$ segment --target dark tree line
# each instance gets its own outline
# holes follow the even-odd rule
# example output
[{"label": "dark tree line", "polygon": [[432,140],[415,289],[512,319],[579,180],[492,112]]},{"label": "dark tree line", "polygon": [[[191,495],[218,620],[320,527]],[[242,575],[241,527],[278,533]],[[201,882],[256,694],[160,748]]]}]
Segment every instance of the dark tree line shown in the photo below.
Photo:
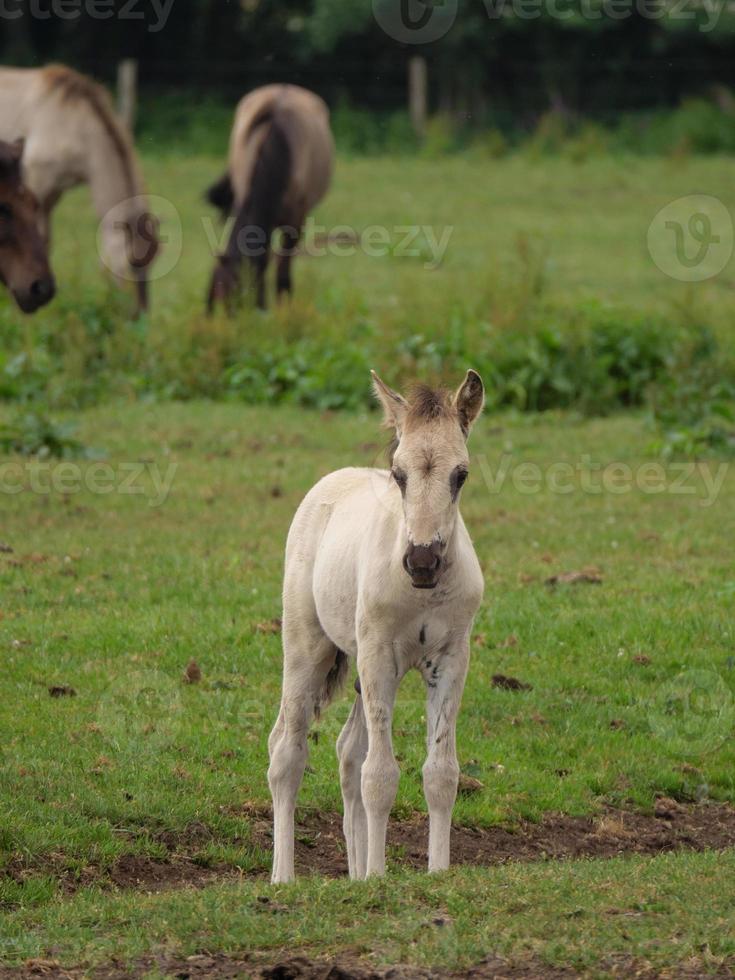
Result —
[{"label": "dark tree line", "polygon": [[[417,47],[388,35],[378,21],[388,5],[417,4],[419,0],[0,0],[0,54],[4,63],[37,64],[53,60],[65,61],[111,82],[116,62],[125,56],[139,59],[142,84],[153,87],[184,86],[231,98],[252,85],[276,79],[293,80],[311,86],[333,101],[342,98],[366,107],[393,108],[404,104],[407,59],[417,53],[428,59],[431,107],[461,114],[511,116],[522,121],[550,108],[605,117],[621,110],[675,104],[683,95],[708,93],[715,85],[735,87],[735,19],[724,0],[529,0],[459,0],[452,26],[442,37]],[[453,0],[427,0],[439,9]],[[414,6],[413,13],[433,10]]]}]

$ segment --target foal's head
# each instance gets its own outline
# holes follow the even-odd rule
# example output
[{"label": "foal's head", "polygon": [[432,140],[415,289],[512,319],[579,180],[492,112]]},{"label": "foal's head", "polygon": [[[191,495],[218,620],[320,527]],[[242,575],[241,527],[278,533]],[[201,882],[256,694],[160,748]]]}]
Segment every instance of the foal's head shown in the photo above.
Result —
[{"label": "foal's head", "polygon": [[49,265],[46,245],[38,229],[39,207],[36,198],[23,184],[21,174],[22,140],[14,143],[0,143],[0,282],[5,283],[23,312],[30,313],[51,300],[55,291],[55,283]]},{"label": "foal's head", "polygon": [[392,459],[391,478],[402,497],[408,542],[402,563],[415,588],[430,589],[435,587],[440,576],[446,552],[457,518],[459,494],[468,474],[469,462],[466,441],[471,427],[481,411],[484,401],[484,388],[480,376],[471,369],[454,395],[444,390],[436,391],[423,386],[414,388],[407,399],[386,386],[373,371],[374,391],[385,412],[385,425],[395,429],[396,441]]}]

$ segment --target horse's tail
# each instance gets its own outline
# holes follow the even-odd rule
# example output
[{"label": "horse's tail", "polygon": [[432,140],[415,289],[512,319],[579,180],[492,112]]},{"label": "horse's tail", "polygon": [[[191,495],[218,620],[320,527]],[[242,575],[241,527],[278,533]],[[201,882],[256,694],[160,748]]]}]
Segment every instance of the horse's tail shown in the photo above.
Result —
[{"label": "horse's tail", "polygon": [[209,187],[205,193],[205,197],[207,201],[226,215],[231,211],[234,200],[234,193],[229,172],[227,172],[222,177]]},{"label": "horse's tail", "polygon": [[336,652],[335,660],[326,677],[325,681],[319,694],[317,702],[315,706],[315,717],[319,717],[321,709],[327,706],[333,699],[345,681],[349,667],[349,661],[347,656],[340,648],[335,648]]},{"label": "horse's tail", "polygon": [[292,170],[292,158],[290,146],[286,131],[287,121],[283,119],[281,113],[275,112],[260,117],[252,133],[264,126],[265,131],[257,152],[253,165],[248,193],[243,205],[243,213],[246,223],[262,230],[268,240],[277,223],[282,200],[287,190]]}]

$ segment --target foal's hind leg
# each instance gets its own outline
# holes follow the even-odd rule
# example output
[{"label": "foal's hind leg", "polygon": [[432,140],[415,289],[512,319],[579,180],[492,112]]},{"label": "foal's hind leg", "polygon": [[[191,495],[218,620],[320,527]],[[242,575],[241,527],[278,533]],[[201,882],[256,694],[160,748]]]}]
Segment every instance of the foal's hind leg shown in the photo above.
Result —
[{"label": "foal's hind leg", "polygon": [[282,697],[279,715],[269,739],[270,766],[267,773],[273,801],[274,825],[274,856],[272,878],[273,883],[291,881],[294,877],[294,815],[296,798],[302,779],[307,760],[307,734],[317,706],[324,698],[330,672],[337,669],[339,656],[344,657],[324,635],[315,635],[315,630],[303,629],[300,635],[288,636],[284,626],[284,668]]},{"label": "foal's hind leg", "polygon": [[361,696],[358,688],[358,694],[350,715],[337,741],[337,750],[344,809],[343,827],[347,846],[349,873],[351,878],[361,879],[365,877],[367,856],[367,818],[362,798],[361,785],[361,772],[368,748],[368,738]]}]

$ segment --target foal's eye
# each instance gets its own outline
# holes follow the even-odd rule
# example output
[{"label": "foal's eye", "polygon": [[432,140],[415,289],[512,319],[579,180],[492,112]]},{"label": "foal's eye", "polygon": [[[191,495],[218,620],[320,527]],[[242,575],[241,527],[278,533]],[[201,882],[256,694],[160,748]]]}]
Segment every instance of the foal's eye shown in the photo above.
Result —
[{"label": "foal's eye", "polygon": [[460,466],[454,469],[450,477],[450,488],[453,498],[455,498],[466,481],[468,476],[468,472],[466,468]]},{"label": "foal's eye", "polygon": [[402,493],[405,493],[407,482],[407,475],[401,469],[393,468],[391,474]]},{"label": "foal's eye", "polygon": [[13,214],[12,209],[10,205],[6,203],[0,203],[0,219],[8,221],[12,218]]}]

